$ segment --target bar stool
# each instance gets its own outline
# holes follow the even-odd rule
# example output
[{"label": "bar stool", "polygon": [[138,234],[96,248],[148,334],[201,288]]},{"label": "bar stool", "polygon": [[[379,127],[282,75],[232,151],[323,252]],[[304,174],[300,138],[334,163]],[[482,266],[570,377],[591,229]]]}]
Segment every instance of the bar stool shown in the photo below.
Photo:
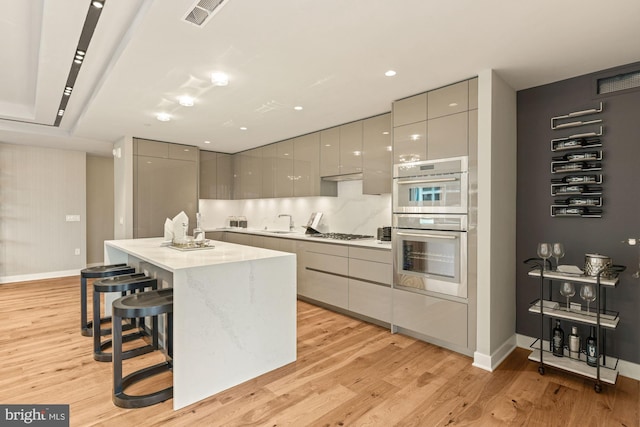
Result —
[{"label": "bar stool", "polygon": [[[173,386],[158,391],[143,395],[127,395],[124,390],[133,384],[158,374],[172,370],[173,320],[173,288],[131,294],[114,301],[112,313],[113,325],[113,401],[116,406],[127,408],[137,408],[149,406],[173,398]],[[144,317],[152,317],[153,324],[152,339],[154,348],[158,349],[158,316],[166,314],[166,347],[169,360],[134,372],[122,378],[122,362],[123,358],[122,347],[123,342],[122,331],[122,318],[134,319]]]},{"label": "bar stool", "polygon": [[[93,282],[93,326],[94,360],[104,362],[111,362],[113,354],[103,351],[112,346],[112,339],[101,341],[101,336],[111,333],[111,329],[101,329],[100,312],[100,293],[121,292],[124,297],[128,291],[130,293],[144,291],[146,288],[157,289],[157,279],[152,278],[142,273],[135,273],[135,274],[116,276],[103,279]],[[144,317],[140,321],[132,324],[125,324],[121,329],[128,330],[138,327],[138,331],[123,336],[123,343],[147,336],[147,333],[144,328]],[[153,351],[155,349],[150,345],[146,345],[122,353],[125,359]]]},{"label": "bar stool", "polygon": [[[87,309],[87,279],[93,279],[110,277],[127,274],[135,273],[135,269],[125,264],[115,264],[111,265],[97,266],[81,270],[81,334],[84,336],[92,336],[92,322],[88,322]],[[101,319],[101,322],[106,322],[110,320],[110,318]]]}]

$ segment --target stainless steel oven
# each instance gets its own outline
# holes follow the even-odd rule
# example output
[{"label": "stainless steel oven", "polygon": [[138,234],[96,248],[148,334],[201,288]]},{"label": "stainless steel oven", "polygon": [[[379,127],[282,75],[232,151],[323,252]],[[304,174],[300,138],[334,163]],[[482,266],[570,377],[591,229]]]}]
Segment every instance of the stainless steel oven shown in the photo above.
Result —
[{"label": "stainless steel oven", "polygon": [[467,298],[467,215],[443,214],[396,214],[393,218],[392,236],[394,259],[394,287],[425,294],[444,295],[465,299]]},{"label": "stainless steel oven", "polygon": [[468,156],[398,164],[394,165],[393,192],[393,213],[443,213],[466,214],[468,210]]}]

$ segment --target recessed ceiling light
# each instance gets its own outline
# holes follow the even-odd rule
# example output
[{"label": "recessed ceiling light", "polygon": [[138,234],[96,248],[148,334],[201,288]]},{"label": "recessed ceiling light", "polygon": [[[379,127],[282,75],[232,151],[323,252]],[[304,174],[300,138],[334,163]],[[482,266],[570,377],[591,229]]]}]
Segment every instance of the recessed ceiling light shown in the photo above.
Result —
[{"label": "recessed ceiling light", "polygon": [[385,72],[385,76],[390,77],[392,77],[396,75],[397,74],[396,71],[392,70],[389,70]]},{"label": "recessed ceiling light", "polygon": [[190,107],[194,105],[194,98],[193,98],[189,96],[186,95],[179,97],[179,101],[180,105],[188,107]]},{"label": "recessed ceiling light", "polygon": [[240,130],[245,131],[249,128],[242,126],[244,127],[240,127]]},{"label": "recessed ceiling light", "polygon": [[294,110],[299,111],[303,110],[303,107],[301,106],[296,106],[295,105]]},{"label": "recessed ceiling light", "polygon": [[212,142],[207,140],[203,142],[206,144],[210,144]]},{"label": "recessed ceiling light", "polygon": [[211,75],[211,80],[213,85],[216,86],[224,86],[228,85],[229,81],[228,75],[222,72],[213,72]]},{"label": "recessed ceiling light", "polygon": [[92,5],[97,8],[99,9],[104,7],[104,2],[100,0],[94,0],[93,2],[92,0]]},{"label": "recessed ceiling light", "polygon": [[191,151],[187,148],[183,149],[184,152],[188,152]]},{"label": "recessed ceiling light", "polygon": [[64,110],[62,109],[61,108],[58,112],[58,116],[62,116],[64,114]]},{"label": "recessed ceiling light", "polygon": [[158,113],[156,116],[157,120],[164,122],[170,121],[171,120],[171,116],[167,113]]}]

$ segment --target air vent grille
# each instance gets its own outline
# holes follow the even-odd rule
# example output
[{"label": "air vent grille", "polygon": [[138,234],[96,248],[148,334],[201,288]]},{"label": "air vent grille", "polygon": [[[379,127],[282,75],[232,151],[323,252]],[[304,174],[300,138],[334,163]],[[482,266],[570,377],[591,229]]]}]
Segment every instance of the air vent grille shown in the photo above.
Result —
[{"label": "air vent grille", "polygon": [[225,0],[199,0],[187,14],[184,19],[186,21],[190,23],[201,27],[216,13],[220,10]]},{"label": "air vent grille", "polygon": [[601,79],[598,79],[598,93],[603,94],[640,87],[640,71],[636,71],[627,73]]}]

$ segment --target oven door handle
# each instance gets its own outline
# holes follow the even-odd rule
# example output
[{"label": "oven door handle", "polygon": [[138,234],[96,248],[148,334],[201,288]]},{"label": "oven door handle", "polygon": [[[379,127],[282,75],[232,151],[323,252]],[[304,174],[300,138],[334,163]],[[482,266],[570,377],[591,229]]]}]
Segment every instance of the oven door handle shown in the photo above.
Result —
[{"label": "oven door handle", "polygon": [[409,233],[397,232],[398,237],[399,236],[415,237],[424,238],[430,238],[443,239],[452,240],[457,239],[457,236],[449,235],[443,235],[425,234]]},{"label": "oven door handle", "polygon": [[451,177],[447,178],[436,178],[430,179],[408,180],[398,180],[397,183],[400,184],[417,184],[428,183],[449,182],[454,182],[458,180],[459,179],[454,177]]}]

